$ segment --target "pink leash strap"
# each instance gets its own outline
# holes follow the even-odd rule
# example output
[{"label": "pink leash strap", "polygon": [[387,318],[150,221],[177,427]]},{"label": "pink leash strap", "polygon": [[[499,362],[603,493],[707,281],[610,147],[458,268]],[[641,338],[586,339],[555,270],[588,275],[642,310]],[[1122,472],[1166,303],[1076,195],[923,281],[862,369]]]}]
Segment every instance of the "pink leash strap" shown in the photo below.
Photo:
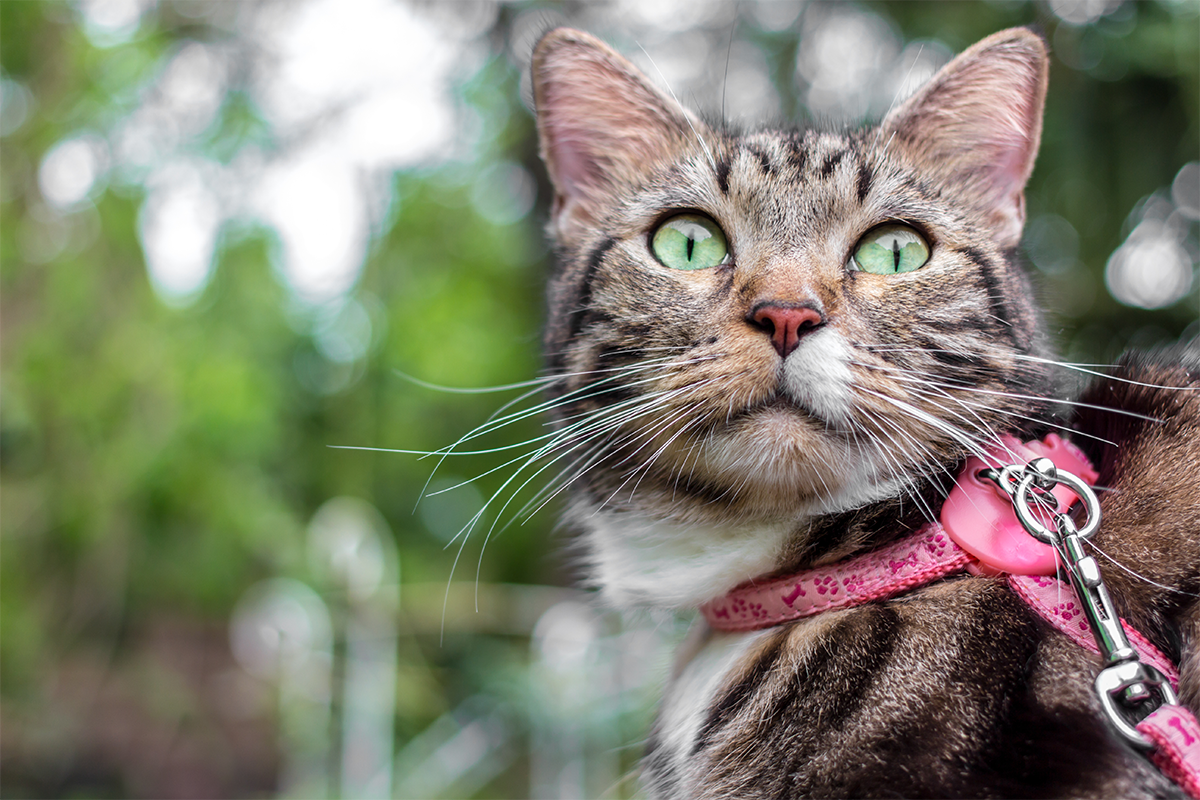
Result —
[{"label": "pink leash strap", "polygon": [[1163,705],[1137,724],[1137,730],[1153,742],[1156,749],[1149,754],[1152,762],[1195,800],[1200,800],[1200,723],[1188,709],[1177,705]]},{"label": "pink leash strap", "polygon": [[751,581],[704,605],[700,610],[712,628],[722,631],[748,631],[769,627],[829,610],[854,606],[899,595],[910,589],[965,569],[972,557],[952,542],[938,523],[928,523],[913,536],[865,555],[762,583]]},{"label": "pink leash strap", "polygon": [[[1009,575],[1007,579],[1011,589],[1044,619],[1079,645],[1095,653],[1100,652],[1073,587],[1068,583],[1050,577]],[[1122,618],[1122,626],[1142,661],[1158,669],[1170,682],[1173,688],[1178,688],[1179,675],[1175,666],[1166,656]]]},{"label": "pink leash strap", "polygon": [[[1200,723],[1190,710],[1180,705],[1162,705],[1135,726],[1156,748],[1148,755],[1156,767],[1177,784],[1195,800],[1200,800]],[[1098,654],[1099,650],[1072,586],[1054,577],[1009,575],[1008,582],[1013,591],[1055,628],[1083,647]],[[1156,668],[1177,689],[1179,682],[1179,674],[1173,663],[1151,643],[1122,619],[1122,626],[1142,661]]]}]

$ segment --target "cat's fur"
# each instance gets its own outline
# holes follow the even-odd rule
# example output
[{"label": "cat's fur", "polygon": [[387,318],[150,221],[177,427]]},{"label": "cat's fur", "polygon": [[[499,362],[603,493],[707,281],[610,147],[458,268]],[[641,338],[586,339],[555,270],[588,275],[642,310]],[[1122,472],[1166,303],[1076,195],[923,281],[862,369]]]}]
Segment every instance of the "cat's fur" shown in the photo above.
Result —
[{"label": "cat's fur", "polygon": [[[594,577],[608,600],[620,606],[694,607],[748,579],[832,562],[907,534],[933,517],[965,456],[1007,431],[1029,439],[1069,423],[1102,472],[1104,522],[1094,542],[1166,590],[1108,565],[1105,573],[1120,611],[1181,665],[1183,701],[1196,709],[1200,689],[1200,357],[1183,351],[1132,360],[1089,390],[1072,421],[1062,417],[1051,352],[1016,253],[1024,219],[1023,191],[1036,155],[1049,65],[1041,38],[1023,28],[1001,32],[968,49],[875,127],[851,132],[759,132],[737,135],[706,124],[662,92],[616,52],[587,34],[561,28],[546,35],[534,51],[533,74],[541,148],[556,192],[551,221],[559,265],[550,282],[546,345],[560,446],[574,452],[562,476],[573,485],[566,518],[586,536]],[[1108,732],[1091,689],[1096,659],[1045,625],[997,579],[961,576],[920,588],[902,597],[742,635],[696,631],[670,686],[650,741],[642,777],[653,795],[675,797],[930,796],[1176,796],[1177,788]],[[682,211],[703,213],[723,227],[732,253],[728,263],[694,272],[666,268],[650,252],[650,237],[660,221]],[[931,261],[914,272],[881,276],[848,268],[850,254],[863,233],[891,220],[911,224],[930,241]],[[766,306],[815,311],[794,352],[782,357],[754,312]]]}]

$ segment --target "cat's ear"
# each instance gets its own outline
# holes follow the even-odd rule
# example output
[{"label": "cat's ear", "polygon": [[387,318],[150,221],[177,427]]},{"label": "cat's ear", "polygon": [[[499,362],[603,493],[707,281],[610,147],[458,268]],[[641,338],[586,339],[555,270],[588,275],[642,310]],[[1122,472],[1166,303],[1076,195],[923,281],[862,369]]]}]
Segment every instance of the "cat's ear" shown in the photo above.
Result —
[{"label": "cat's ear", "polygon": [[541,155],[556,191],[551,220],[561,236],[575,223],[594,220],[601,207],[619,200],[621,190],[690,141],[694,142],[707,131],[701,122],[660,90],[632,64],[594,36],[575,30],[561,27],[546,34],[535,47],[532,62],[532,77]]},{"label": "cat's ear", "polygon": [[952,187],[990,221],[1000,242],[1008,247],[1018,244],[1024,222],[1024,187],[1031,173],[1039,144],[1049,67],[1047,50],[1040,36],[1022,27],[996,33],[972,46],[946,65],[924,86],[884,119],[880,138],[907,151],[915,161]]}]

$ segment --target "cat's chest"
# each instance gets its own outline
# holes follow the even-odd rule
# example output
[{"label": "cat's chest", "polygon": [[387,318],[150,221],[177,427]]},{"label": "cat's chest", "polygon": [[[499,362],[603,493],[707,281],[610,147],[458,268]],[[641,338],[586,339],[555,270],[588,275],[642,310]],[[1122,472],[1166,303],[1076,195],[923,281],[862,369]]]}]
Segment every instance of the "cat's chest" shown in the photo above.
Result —
[{"label": "cat's chest", "polygon": [[[713,711],[720,706],[721,698],[740,693],[739,685],[749,689],[768,672],[775,672],[809,656],[836,624],[837,614],[830,614],[789,624],[785,629],[774,628],[743,632],[714,631],[698,621],[692,633],[693,639],[681,647],[675,675],[660,707],[657,729],[664,732],[654,745],[679,756],[690,754],[704,737],[703,727],[712,724]],[[777,661],[781,646],[790,651],[781,664]]]},{"label": "cat's chest", "polygon": [[636,512],[588,511],[576,509],[577,521],[589,532],[590,555],[596,575],[608,602],[619,607],[646,605],[673,608],[695,607],[753,577],[772,571],[795,525],[789,521],[736,526],[673,523]]},{"label": "cat's chest", "polygon": [[[1054,784],[1077,789],[1096,777],[1085,774],[1095,758],[1106,763],[1104,781],[1134,777],[1145,785],[1165,786],[1160,777],[1109,737],[1090,691],[1091,657],[1069,642],[1042,638],[1037,622],[1000,581],[964,576],[926,587],[900,599],[834,612],[748,634],[709,634],[679,668],[665,696],[645,760],[643,779],[653,796],[687,797],[850,796],[932,796],[951,786],[950,796],[965,796],[970,788],[1053,746],[1064,755]],[[1006,775],[1018,797],[1051,776]],[[1097,796],[1127,796],[1112,784]]]}]

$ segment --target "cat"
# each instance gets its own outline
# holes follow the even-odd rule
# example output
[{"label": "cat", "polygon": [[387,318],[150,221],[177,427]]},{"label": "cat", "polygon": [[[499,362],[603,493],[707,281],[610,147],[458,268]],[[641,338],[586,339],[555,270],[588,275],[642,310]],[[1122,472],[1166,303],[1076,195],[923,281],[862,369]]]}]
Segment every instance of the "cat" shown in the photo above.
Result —
[{"label": "cat", "polygon": [[[837,562],[909,535],[936,516],[966,457],[994,445],[1001,433],[1028,440],[1067,430],[1100,471],[1103,519],[1095,544],[1141,576],[1107,565],[1103,571],[1120,613],[1179,665],[1181,703],[1200,708],[1200,369],[1195,346],[1128,358],[1071,404],[1018,253],[1024,219],[1024,188],[1037,156],[1049,68],[1044,40],[1026,28],[1002,31],[968,48],[875,126],[853,131],[726,131],[685,109],[610,47],[586,33],[560,27],[544,35],[533,52],[533,87],[541,154],[555,190],[548,229],[556,248],[545,337],[549,400],[567,500],[564,520],[583,536],[589,573],[606,601],[619,608],[695,609],[749,580]],[[1038,618],[999,578],[961,574],[879,601],[749,632],[721,634],[699,622],[681,652],[646,748],[640,779],[653,797],[1174,797],[1182,790],[1108,730],[1091,687],[1099,661]]]}]

